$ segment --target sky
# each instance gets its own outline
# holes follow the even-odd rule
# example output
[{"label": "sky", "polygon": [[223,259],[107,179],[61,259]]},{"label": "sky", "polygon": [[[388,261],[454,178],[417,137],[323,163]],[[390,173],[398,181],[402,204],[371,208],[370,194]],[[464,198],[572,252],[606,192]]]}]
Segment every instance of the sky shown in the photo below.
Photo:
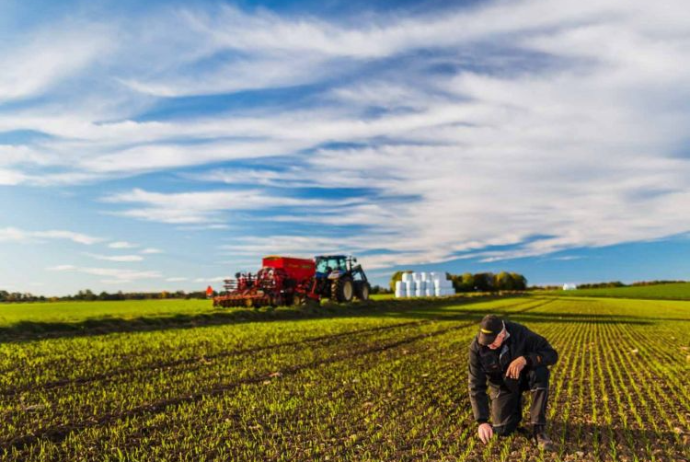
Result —
[{"label": "sky", "polygon": [[0,10],[0,289],[59,296],[80,290],[113,291],[204,290],[238,271],[257,270],[263,255],[309,256],[338,253],[356,255],[374,283],[385,284],[396,269],[437,270],[455,273],[505,270],[523,273],[531,284],[564,284],[609,280],[690,279],[690,18],[684,0],[654,2],[638,0],[366,1],[92,1],[2,0]]}]

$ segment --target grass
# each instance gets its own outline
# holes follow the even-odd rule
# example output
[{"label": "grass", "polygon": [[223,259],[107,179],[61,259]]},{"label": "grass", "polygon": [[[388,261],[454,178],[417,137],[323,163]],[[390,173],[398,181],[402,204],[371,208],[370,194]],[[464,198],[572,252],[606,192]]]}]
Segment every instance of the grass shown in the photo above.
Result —
[{"label": "grass", "polygon": [[[527,297],[510,299],[388,300],[350,307],[326,306],[320,315],[305,313],[302,318],[269,320],[262,311],[253,322],[199,323],[203,309],[213,312],[209,304],[171,304],[166,301],[95,304],[60,308],[59,318],[42,308],[27,314],[33,322],[82,324],[97,315],[102,319],[174,318],[176,306],[184,316],[197,320],[197,325],[168,324],[152,331],[116,330],[103,335],[80,335],[51,338],[32,337],[0,343],[0,459],[11,461],[68,460],[183,460],[194,461],[227,460],[285,461],[300,460],[404,461],[561,460],[589,460],[688,460],[690,456],[690,386],[685,378],[690,368],[690,345],[685,334],[690,324],[690,302],[579,298]],[[547,337],[561,355],[558,364],[552,368],[549,415],[556,452],[543,453],[521,436],[495,440],[488,447],[478,442],[467,395],[467,348],[476,332],[478,320],[488,312],[501,313]],[[4,327],[22,326],[25,321],[16,313]]]},{"label": "grass", "polygon": [[670,284],[665,284],[646,286],[594,289],[581,289],[565,291],[550,292],[550,294],[555,294],[561,296],[572,296],[603,297],[619,298],[638,299],[681,300],[690,300],[690,283],[672,283]]},{"label": "grass", "polygon": [[41,303],[24,303],[0,304],[0,327],[5,327],[21,322],[79,322],[89,319],[132,319],[140,317],[187,315],[208,312],[210,302],[206,300],[144,300],[140,301],[104,301],[86,302],[80,301]]}]

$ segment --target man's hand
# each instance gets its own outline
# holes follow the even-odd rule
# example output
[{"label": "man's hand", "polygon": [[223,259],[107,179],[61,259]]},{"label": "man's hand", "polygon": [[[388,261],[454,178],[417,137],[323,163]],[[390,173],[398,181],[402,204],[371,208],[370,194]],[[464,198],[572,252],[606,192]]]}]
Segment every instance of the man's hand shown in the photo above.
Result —
[{"label": "man's hand", "polygon": [[506,376],[513,379],[518,379],[522,369],[526,366],[527,362],[524,356],[520,356],[511,362],[507,369]]},{"label": "man's hand", "polygon": [[481,441],[486,444],[493,436],[493,430],[491,425],[487,423],[483,423],[479,425],[478,431],[478,435]]}]

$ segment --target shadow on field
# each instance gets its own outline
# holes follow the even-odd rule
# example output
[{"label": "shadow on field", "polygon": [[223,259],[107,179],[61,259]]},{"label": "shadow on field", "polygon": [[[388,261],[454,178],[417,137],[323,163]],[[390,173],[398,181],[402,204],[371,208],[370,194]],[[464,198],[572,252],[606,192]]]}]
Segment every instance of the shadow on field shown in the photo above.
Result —
[{"label": "shadow on field", "polygon": [[436,319],[440,317],[470,320],[482,315],[476,310],[447,310],[447,308],[474,304],[491,300],[516,298],[516,304],[539,300],[522,296],[497,296],[465,297],[459,296],[440,299],[397,299],[353,303],[348,305],[333,304],[329,303],[314,307],[286,307],[253,309],[249,308],[233,308],[223,309],[213,308],[209,300],[209,311],[202,313],[169,315],[163,316],[144,316],[127,319],[109,317],[93,318],[75,322],[51,322],[23,321],[0,328],[0,343],[18,343],[43,339],[63,338],[120,333],[142,332],[254,322],[263,322],[328,318],[363,317],[403,317],[411,319]]},{"label": "shadow on field", "polygon": [[[600,324],[612,324],[650,325],[655,323],[655,318],[643,318],[623,315],[603,314],[575,313],[567,312],[528,312],[516,314],[520,323],[577,323]],[[677,319],[663,318],[664,321],[673,320],[689,321],[687,319]]]},{"label": "shadow on field", "polygon": [[[423,299],[383,300],[354,303],[349,305],[327,304],[315,307],[286,307],[253,309],[241,308],[218,309],[209,307],[209,312],[201,313],[143,317],[127,319],[106,317],[86,319],[78,322],[44,322],[24,321],[5,327],[0,327],[0,343],[15,343],[45,339],[100,335],[114,333],[144,332],[242,323],[353,317],[400,318],[411,320],[448,321],[478,321],[490,311],[481,311],[471,306],[477,303],[501,299],[512,299],[516,302],[493,311],[498,315],[506,310],[525,306],[525,310],[516,309],[510,314],[522,323],[610,323],[639,325],[652,324],[655,320],[648,318],[636,318],[617,315],[562,312],[539,312],[530,310],[552,303],[556,299],[519,296],[484,296],[480,297],[452,297],[441,299]],[[467,304],[468,309],[457,308]],[[665,317],[664,321],[672,320]]]}]

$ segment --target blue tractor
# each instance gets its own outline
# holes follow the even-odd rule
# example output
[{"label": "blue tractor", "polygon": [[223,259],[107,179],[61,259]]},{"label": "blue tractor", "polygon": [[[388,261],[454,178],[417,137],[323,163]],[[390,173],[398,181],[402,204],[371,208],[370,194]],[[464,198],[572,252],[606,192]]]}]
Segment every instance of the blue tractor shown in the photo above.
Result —
[{"label": "blue tractor", "polygon": [[326,297],[332,300],[341,303],[351,302],[355,298],[364,301],[368,300],[371,288],[363,269],[361,265],[357,263],[356,258],[342,255],[337,255],[333,256],[315,256],[316,270],[315,278],[316,280],[316,292],[322,297]]}]

